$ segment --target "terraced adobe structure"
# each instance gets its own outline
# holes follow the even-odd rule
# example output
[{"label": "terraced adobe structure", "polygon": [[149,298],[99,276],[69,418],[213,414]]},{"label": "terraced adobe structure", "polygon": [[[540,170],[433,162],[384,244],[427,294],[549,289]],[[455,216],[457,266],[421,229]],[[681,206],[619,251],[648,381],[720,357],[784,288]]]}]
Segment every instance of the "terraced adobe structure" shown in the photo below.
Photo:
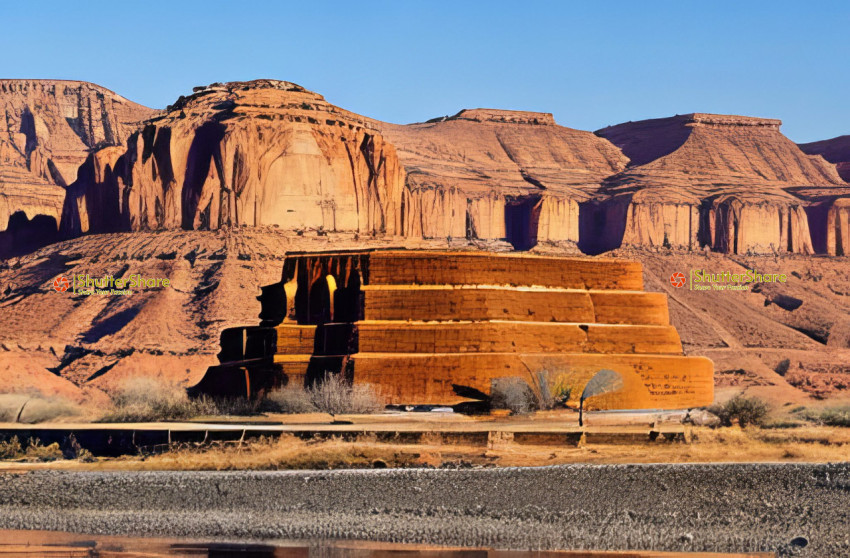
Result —
[{"label": "terraced adobe structure", "polygon": [[457,386],[489,393],[495,379],[515,376],[533,382],[546,370],[547,381],[571,387],[574,400],[586,384],[601,369],[613,369],[623,378],[623,389],[587,401],[592,407],[615,409],[673,409],[709,405],[713,399],[713,362],[703,357],[684,357],[679,336],[669,319],[666,294],[643,292],[642,268],[639,262],[471,252],[372,250],[328,253],[295,253],[285,257],[281,282],[263,287],[261,325],[226,329],[221,336],[220,366],[211,367],[192,393],[252,396],[290,381],[311,385],[329,373],[342,373],[354,382],[371,384],[388,404],[452,404],[462,401]]}]

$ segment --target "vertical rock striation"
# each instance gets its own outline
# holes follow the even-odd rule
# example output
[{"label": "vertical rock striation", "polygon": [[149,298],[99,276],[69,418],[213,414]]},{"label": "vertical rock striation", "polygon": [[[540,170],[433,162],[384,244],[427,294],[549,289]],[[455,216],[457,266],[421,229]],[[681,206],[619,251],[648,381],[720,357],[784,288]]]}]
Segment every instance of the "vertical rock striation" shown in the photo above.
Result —
[{"label": "vertical rock striation", "polygon": [[590,133],[557,126],[551,114],[487,109],[464,110],[453,116],[405,126],[378,123],[386,137],[396,145],[407,174],[404,211],[404,234],[421,238],[458,237],[473,239],[508,239],[516,248],[525,249],[540,241],[577,243],[579,239],[579,203],[589,198],[605,177],[624,168],[627,161],[614,145]]},{"label": "vertical rock striation", "polygon": [[130,136],[124,151],[107,150],[92,154],[81,170],[79,180],[70,186],[63,213],[63,230],[68,234],[116,230],[215,229],[222,227],[272,225],[295,232],[307,229],[397,235],[401,230],[401,200],[404,174],[393,148],[368,121],[328,103],[319,95],[287,82],[262,80],[245,83],[215,84],[197,89],[189,98],[182,97],[161,116]]},{"label": "vertical rock striation", "polygon": [[63,187],[76,179],[77,170],[93,148],[123,142],[140,121],[152,116],[155,111],[129,101],[106,89],[86,82],[49,80],[6,80],[0,80],[0,257],[21,253],[55,240],[65,192]]},{"label": "vertical rock striation", "polygon": [[[810,254],[814,252],[806,209],[810,201],[797,190],[817,188],[850,191],[833,166],[817,156],[807,155],[779,132],[780,120],[696,113],[668,118],[621,124],[595,132],[618,146],[631,161],[629,168],[607,180],[599,192],[600,201],[590,209],[588,235],[598,237],[596,251],[603,251],[621,245],[662,245],[694,249],[707,245],[718,251],[736,253],[773,253],[786,252]],[[593,235],[593,226],[619,220],[621,212],[627,214],[622,238],[608,237],[602,228]]]}]

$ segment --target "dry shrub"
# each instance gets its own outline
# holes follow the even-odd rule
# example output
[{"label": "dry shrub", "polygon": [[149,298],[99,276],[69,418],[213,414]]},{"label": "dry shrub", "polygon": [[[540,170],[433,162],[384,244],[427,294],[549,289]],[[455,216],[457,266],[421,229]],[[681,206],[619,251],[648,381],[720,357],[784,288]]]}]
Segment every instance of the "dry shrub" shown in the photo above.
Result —
[{"label": "dry shrub", "polygon": [[261,408],[266,411],[292,414],[316,412],[316,410],[311,401],[309,392],[299,385],[294,385],[290,384],[282,389],[272,391],[267,394]]},{"label": "dry shrub", "polygon": [[805,414],[805,418],[816,423],[828,426],[846,427],[850,426],[850,406],[844,406],[825,409],[819,412],[810,412]]},{"label": "dry shrub", "polygon": [[755,425],[761,425],[764,421],[768,413],[768,405],[760,399],[754,397],[748,398],[742,395],[737,395],[723,404],[716,404],[710,407],[709,411],[718,417],[722,426],[730,426],[736,421],[743,428],[750,424]]},{"label": "dry shrub", "polygon": [[371,386],[367,384],[349,384],[341,374],[326,373],[323,379],[311,387],[305,389],[299,386],[291,386],[269,393],[264,401],[263,408],[272,412],[295,413],[324,412],[332,415],[345,414],[362,414],[373,413],[383,409],[384,405]]},{"label": "dry shrub", "polygon": [[257,403],[243,398],[238,398],[215,400],[205,397],[190,399],[182,387],[150,377],[135,377],[126,379],[112,396],[112,408],[97,420],[100,422],[144,422],[186,420],[201,416],[228,415],[256,414]]},{"label": "dry shrub", "polygon": [[531,388],[526,381],[521,378],[516,377],[494,378],[491,390],[491,407],[499,409],[507,409],[516,414],[527,414],[535,410],[536,406],[535,396]]},{"label": "dry shrub", "polygon": [[542,370],[530,375],[531,381],[518,377],[506,377],[494,379],[491,388],[491,407],[499,409],[509,409],[515,414],[525,414],[538,410],[549,410],[560,407],[565,407],[572,393],[572,387],[566,382],[564,374],[557,374],[547,370]]},{"label": "dry shrub", "polygon": [[19,439],[17,436],[13,436],[9,441],[0,441],[0,460],[5,460],[18,459],[23,457],[23,449]]},{"label": "dry shrub", "polygon": [[18,422],[31,424],[49,421],[62,417],[78,416],[81,412],[79,406],[69,400],[59,397],[47,397],[37,393],[30,394],[20,393],[0,394],[0,422]]},{"label": "dry shrub", "polygon": [[52,443],[46,446],[41,445],[40,440],[36,439],[30,439],[30,440],[25,453],[25,457],[27,461],[43,462],[60,460],[64,458],[63,452],[62,452],[58,443]]},{"label": "dry shrub", "polygon": [[13,436],[9,441],[0,442],[0,460],[19,460],[23,459],[30,462],[43,462],[60,460],[64,458],[63,454],[58,443],[53,443],[46,446],[42,445],[39,439],[30,438],[25,446],[21,444],[17,436]]}]

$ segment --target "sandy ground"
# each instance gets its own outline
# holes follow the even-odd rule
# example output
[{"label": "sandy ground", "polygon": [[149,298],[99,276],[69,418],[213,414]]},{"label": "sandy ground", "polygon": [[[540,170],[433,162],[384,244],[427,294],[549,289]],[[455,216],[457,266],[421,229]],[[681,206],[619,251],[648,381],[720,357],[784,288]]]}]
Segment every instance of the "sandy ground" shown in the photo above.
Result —
[{"label": "sandy ground", "polygon": [[[730,552],[775,551],[781,556],[850,556],[850,465],[772,464],[738,465],[629,465],[449,470],[392,470],[309,472],[35,472],[0,475],[0,528],[60,530],[96,534],[119,534],[176,537],[223,537],[240,540],[287,539],[349,539],[526,549],[639,549]],[[805,549],[791,543],[797,536],[807,539]]]}]

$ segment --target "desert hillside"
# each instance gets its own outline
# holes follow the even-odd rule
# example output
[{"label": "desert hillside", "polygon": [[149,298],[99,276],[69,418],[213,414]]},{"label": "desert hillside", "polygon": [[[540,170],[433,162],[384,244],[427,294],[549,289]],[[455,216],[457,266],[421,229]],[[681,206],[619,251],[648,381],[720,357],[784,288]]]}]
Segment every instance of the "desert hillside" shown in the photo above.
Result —
[{"label": "desert hillside", "polygon": [[[745,388],[784,402],[842,398],[850,375],[850,286],[846,273],[850,243],[850,186],[841,178],[841,144],[797,146],[781,133],[779,120],[698,113],[618,125],[591,133],[558,125],[551,114],[475,108],[419,124],[387,124],[344,110],[296,84],[271,79],[200,86],[162,111],[144,108],[100,87],[82,82],[1,80],[0,99],[8,115],[0,134],[0,222],[0,301],[0,372],[10,385],[57,391],[76,398],[99,397],[121,378],[133,374],[161,375],[189,384],[214,363],[221,329],[257,322],[259,287],[279,280],[286,251],[381,247],[523,250],[570,255],[606,253],[643,262],[648,289],[668,293],[673,322],[681,334],[686,354],[709,356],[716,362],[721,395]],[[696,292],[670,287],[672,272],[699,269],[726,271],[750,269],[789,274],[784,286],[760,285],[751,292]],[[79,275],[169,279],[170,285],[141,289],[130,296],[87,296],[53,290],[54,279]]]}]

